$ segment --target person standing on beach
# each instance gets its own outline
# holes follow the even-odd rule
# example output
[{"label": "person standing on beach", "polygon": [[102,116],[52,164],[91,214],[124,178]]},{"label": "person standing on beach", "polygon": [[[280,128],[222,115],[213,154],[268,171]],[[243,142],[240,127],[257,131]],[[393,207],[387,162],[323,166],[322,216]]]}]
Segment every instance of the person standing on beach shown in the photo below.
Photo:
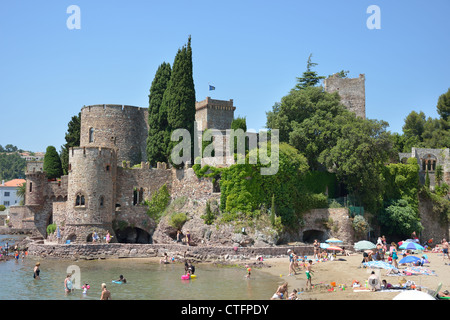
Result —
[{"label": "person standing on beach", "polygon": [[289,248],[287,252],[289,255],[289,276],[294,275],[296,274],[295,269],[294,263],[294,259],[295,253],[290,249]]},{"label": "person standing on beach", "polygon": [[394,267],[398,269],[398,261],[397,263],[398,257],[397,250],[397,246],[393,241],[391,244],[392,251],[390,252],[394,266]]},{"label": "person standing on beach", "polygon": [[314,248],[314,258],[317,259],[319,258],[320,251],[319,253],[320,244],[317,239],[315,239],[313,244]]},{"label": "person standing on beach", "polygon": [[305,270],[307,280],[306,285],[307,287],[308,285],[311,290],[312,284],[312,260],[309,260],[307,265],[306,268],[306,272]]},{"label": "person standing on beach", "polygon": [[101,288],[102,286],[102,291],[101,295],[100,300],[111,300],[112,298],[111,299],[111,294],[109,290],[107,290],[106,285],[105,283],[102,283]]},{"label": "person standing on beach", "polygon": [[449,259],[450,259],[449,252],[449,244],[445,238],[444,238],[441,243],[442,243],[443,253],[443,261],[445,260],[445,256],[446,254]]},{"label": "person standing on beach", "polygon": [[185,240],[187,245],[190,246],[191,236],[189,230],[187,230],[186,234],[186,238]]}]

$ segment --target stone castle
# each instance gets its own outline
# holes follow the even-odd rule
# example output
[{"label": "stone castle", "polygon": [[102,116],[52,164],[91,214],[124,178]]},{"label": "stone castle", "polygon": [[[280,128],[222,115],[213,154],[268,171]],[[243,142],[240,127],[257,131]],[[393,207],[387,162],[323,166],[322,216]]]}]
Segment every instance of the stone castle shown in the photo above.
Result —
[{"label": "stone castle", "polygon": [[[143,204],[144,200],[149,199],[165,184],[172,198],[185,197],[204,204],[211,199],[220,200],[220,193],[212,178],[198,178],[189,164],[181,169],[171,168],[165,163],[159,163],[155,169],[148,164],[146,154],[146,143],[148,132],[148,109],[125,105],[92,105],[81,108],[80,147],[70,148],[68,175],[62,176],[59,181],[49,181],[43,171],[43,162],[31,161],[27,163],[25,204],[21,206],[13,206],[10,210],[10,221],[14,228],[29,229],[45,238],[47,225],[54,223],[59,227],[60,242],[64,243],[68,240],[79,243],[91,242],[94,231],[102,238],[109,232],[113,237],[113,242],[139,243],[153,243],[152,237],[157,227],[154,221],[147,214],[147,206]],[[231,127],[235,109],[233,100],[225,101],[208,98],[195,104],[196,112],[195,118],[199,132],[212,128],[224,132]],[[356,79],[336,79],[331,77],[325,80],[325,90],[332,92],[337,90],[341,94],[343,104],[359,116],[365,118],[364,75]],[[450,171],[446,165],[445,172],[447,178]],[[444,157],[448,159],[448,148]]]}]

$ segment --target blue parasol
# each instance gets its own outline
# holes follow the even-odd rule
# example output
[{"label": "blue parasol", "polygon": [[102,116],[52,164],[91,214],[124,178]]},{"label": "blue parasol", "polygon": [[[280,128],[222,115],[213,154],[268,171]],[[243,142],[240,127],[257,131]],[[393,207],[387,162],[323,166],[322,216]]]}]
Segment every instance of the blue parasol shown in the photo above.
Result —
[{"label": "blue parasol", "polygon": [[399,264],[408,263],[413,263],[420,260],[421,259],[415,256],[410,255],[408,256],[407,256],[399,261]]},{"label": "blue parasol", "polygon": [[424,250],[425,248],[419,244],[414,242],[403,242],[399,249],[406,250]]}]

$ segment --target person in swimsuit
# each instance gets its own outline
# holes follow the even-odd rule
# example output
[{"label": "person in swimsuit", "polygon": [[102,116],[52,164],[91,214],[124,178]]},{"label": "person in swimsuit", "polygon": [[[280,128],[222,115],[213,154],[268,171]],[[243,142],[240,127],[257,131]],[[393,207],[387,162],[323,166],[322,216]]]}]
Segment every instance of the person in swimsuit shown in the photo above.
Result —
[{"label": "person in swimsuit", "polygon": [[319,258],[319,255],[320,251],[319,253],[320,244],[317,239],[315,239],[313,244],[314,248],[314,258],[317,259]]},{"label": "person in swimsuit", "polygon": [[107,290],[106,285],[105,283],[102,283],[101,288],[102,286],[102,291],[100,300],[111,300],[112,298],[111,299],[111,294],[109,290]]},{"label": "person in swimsuit", "polygon": [[311,268],[312,264],[312,260],[307,261],[309,262],[306,267],[306,272],[305,270],[307,281],[306,283],[307,287],[309,284],[309,288],[313,287],[312,286],[312,270]]},{"label": "person in swimsuit", "polygon": [[68,273],[64,281],[64,285],[65,293],[66,295],[72,292],[73,290],[72,282],[71,279],[71,275],[69,274]]},{"label": "person in swimsuit", "polygon": [[443,261],[445,258],[445,254],[450,260],[449,251],[449,244],[445,238],[442,240],[443,256]]},{"label": "person in swimsuit", "polygon": [[34,271],[33,278],[39,280],[40,278],[40,271],[39,266],[40,268],[40,262],[37,262],[34,268]]}]

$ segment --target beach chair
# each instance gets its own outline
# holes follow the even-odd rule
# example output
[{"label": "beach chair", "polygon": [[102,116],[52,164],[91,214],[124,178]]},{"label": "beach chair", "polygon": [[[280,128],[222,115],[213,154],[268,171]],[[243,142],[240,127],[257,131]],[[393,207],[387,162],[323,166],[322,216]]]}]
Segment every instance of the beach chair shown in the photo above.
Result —
[{"label": "beach chair", "polygon": [[428,293],[434,298],[437,299],[437,296],[442,287],[442,283],[439,283],[436,289],[437,290],[432,290],[428,289]]}]

